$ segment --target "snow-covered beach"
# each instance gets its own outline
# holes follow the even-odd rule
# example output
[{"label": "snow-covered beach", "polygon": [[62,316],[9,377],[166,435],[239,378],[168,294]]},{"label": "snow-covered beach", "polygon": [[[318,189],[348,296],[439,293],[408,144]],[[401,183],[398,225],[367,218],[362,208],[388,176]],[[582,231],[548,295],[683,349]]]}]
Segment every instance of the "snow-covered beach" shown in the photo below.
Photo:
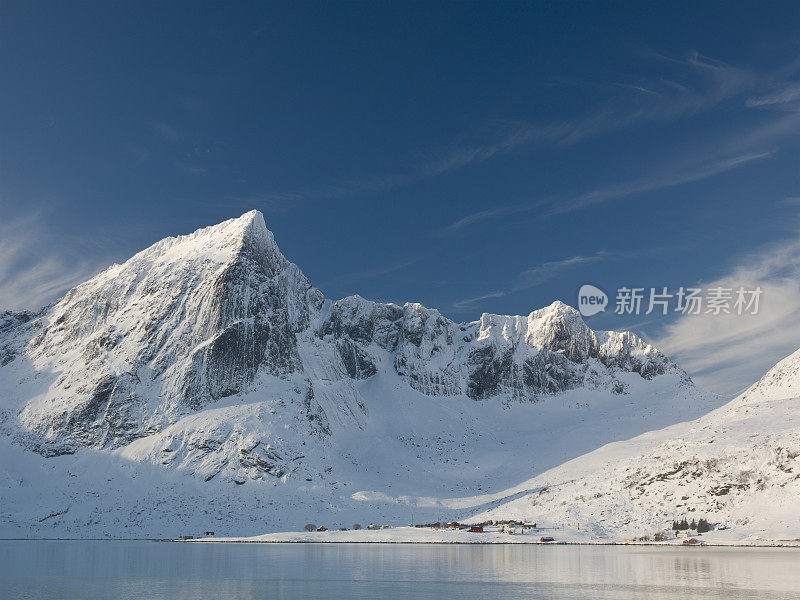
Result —
[{"label": "snow-covered beach", "polygon": [[[436,529],[425,527],[393,527],[379,530],[313,531],[268,533],[249,537],[200,537],[187,540],[175,540],[196,543],[313,543],[404,544],[497,544],[578,545],[623,545],[700,547],[704,546],[757,547],[779,547],[800,548],[800,539],[772,539],[741,535],[731,531],[710,532],[702,535],[670,539],[658,542],[652,541],[601,539],[575,529],[548,530],[539,529],[524,533],[509,534],[492,527],[481,533],[472,533],[464,530]],[[541,538],[550,538],[554,541],[543,542]]]}]

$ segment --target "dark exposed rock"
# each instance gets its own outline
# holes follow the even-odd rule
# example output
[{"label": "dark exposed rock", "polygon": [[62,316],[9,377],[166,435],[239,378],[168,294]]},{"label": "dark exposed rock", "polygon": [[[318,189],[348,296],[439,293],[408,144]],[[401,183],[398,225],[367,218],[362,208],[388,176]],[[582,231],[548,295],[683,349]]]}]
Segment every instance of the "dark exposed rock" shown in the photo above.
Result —
[{"label": "dark exposed rock", "polygon": [[509,379],[512,363],[512,357],[510,351],[498,355],[491,346],[473,351],[469,356],[466,364],[475,366],[470,373],[467,388],[467,395],[474,399],[485,399],[497,394],[503,381]]},{"label": "dark exposed rock", "polygon": [[336,347],[349,377],[353,379],[365,379],[372,376],[377,372],[377,368],[369,358],[367,354],[352,342],[346,339],[342,339],[336,342]]}]

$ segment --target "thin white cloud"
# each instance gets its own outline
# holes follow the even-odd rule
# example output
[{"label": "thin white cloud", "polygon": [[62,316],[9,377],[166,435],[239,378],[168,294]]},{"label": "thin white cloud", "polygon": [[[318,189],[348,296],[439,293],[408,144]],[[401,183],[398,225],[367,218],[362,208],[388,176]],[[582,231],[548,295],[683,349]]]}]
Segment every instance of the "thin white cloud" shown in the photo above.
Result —
[{"label": "thin white cloud", "polygon": [[459,219],[445,228],[445,233],[451,233],[486,220],[498,217],[537,211],[539,217],[548,217],[584,208],[607,201],[618,200],[648,192],[665,189],[710,178],[772,156],[772,152],[753,152],[722,158],[698,165],[688,164],[681,164],[666,172],[657,173],[648,177],[609,186],[603,186],[582,194],[557,200],[549,199],[524,204],[501,207],[475,212]]},{"label": "thin white cloud", "polygon": [[306,188],[258,194],[253,196],[284,211],[299,203],[317,199],[332,200],[362,194],[384,191],[430,179],[465,168],[469,165],[485,162],[495,156],[509,152],[540,135],[538,130],[525,122],[493,121],[485,124],[479,131],[461,135],[450,143],[421,154],[398,172],[369,178],[348,180]]},{"label": "thin white cloud", "polygon": [[745,257],[724,276],[702,285],[707,289],[712,287],[762,289],[758,315],[715,315],[711,314],[683,315],[667,327],[663,335],[654,339],[655,345],[672,356],[701,385],[720,393],[734,394],[749,386],[778,361],[800,347],[800,236],[780,243],[775,243]]},{"label": "thin white cloud", "polygon": [[175,128],[164,122],[160,121],[153,121],[149,123],[150,128],[160,137],[166,141],[172,143],[176,143],[183,137],[182,133]]},{"label": "thin white cloud", "polygon": [[517,283],[513,290],[516,291],[536,286],[554,277],[563,272],[579,266],[600,261],[609,255],[604,251],[600,251],[592,255],[580,255],[561,260],[545,262],[540,265],[532,267],[523,272],[519,275]]},{"label": "thin white cloud", "polygon": [[634,91],[635,95],[626,100],[610,103],[595,113],[562,126],[562,136],[557,142],[564,145],[574,144],[589,137],[653,123],[663,123],[707,111],[748,91],[758,84],[759,79],[753,72],[695,53],[686,58],[678,58],[655,54],[650,57],[674,68],[674,79],[663,77],[625,82],[612,82],[614,86]]},{"label": "thin white cloud", "polygon": [[[700,151],[694,150],[694,160],[687,160],[684,153],[666,169],[658,165],[660,170],[639,179],[611,186],[605,186],[572,197],[548,198],[474,212],[458,219],[444,229],[444,233],[452,233],[490,219],[536,211],[546,217],[610,200],[620,199],[642,193],[698,181],[724,173],[770,157],[775,151],[775,145],[784,140],[794,138],[800,130],[800,114],[793,112],[758,124],[750,129],[735,128],[714,140],[706,140],[706,146]],[[660,86],[647,87],[648,92],[658,88],[658,100],[627,111],[609,106],[591,117],[560,128],[551,128],[552,141],[565,144],[597,134],[658,121],[670,120],[708,110],[727,100],[741,97],[743,93],[758,85],[785,85],[783,92],[746,102],[750,108],[793,102],[795,84],[788,85],[780,81],[794,74],[800,64],[792,64],[772,74],[757,78],[747,71],[696,54],[685,60],[659,56],[664,61],[676,63],[682,68],[690,67],[700,76],[700,83],[691,87],[672,80],[660,80]]]},{"label": "thin white cloud", "polygon": [[794,82],[773,93],[747,99],[746,106],[753,108],[785,110],[795,111],[800,109],[800,83]]},{"label": "thin white cloud", "polygon": [[565,201],[558,202],[558,204],[545,212],[546,216],[568,212],[611,200],[623,199],[635,195],[647,192],[665,189],[710,178],[760,160],[766,159],[772,156],[772,152],[756,152],[724,158],[699,165],[692,165],[670,172],[616,185],[599,188]]},{"label": "thin white cloud", "polygon": [[401,271],[414,264],[420,261],[420,257],[405,260],[380,267],[343,274],[330,280],[320,283],[318,287],[322,288],[333,283],[339,283],[351,281],[359,281],[382,277],[394,273]]},{"label": "thin white cloud", "polygon": [[33,214],[13,219],[0,224],[0,310],[35,310],[55,300],[70,288],[88,279],[99,271],[111,261],[93,240],[66,237],[49,233],[44,226],[45,220],[41,214]]},{"label": "thin white cloud", "polygon": [[506,216],[527,212],[536,207],[533,205],[513,205],[484,210],[469,214],[452,223],[444,229],[445,233],[453,233],[461,229],[480,222],[497,217]]},{"label": "thin white cloud", "polygon": [[477,304],[485,300],[503,297],[511,293],[503,289],[502,291],[496,291],[470,298],[465,299],[455,302],[452,306],[453,309],[459,311],[473,308]]},{"label": "thin white cloud", "polygon": [[609,256],[604,250],[591,255],[579,255],[560,260],[546,262],[527,269],[518,275],[514,281],[507,287],[474,297],[461,300],[454,303],[451,308],[459,311],[468,309],[485,300],[504,297],[517,292],[535,287],[555,277],[564,272],[577,267],[599,261]]},{"label": "thin white cloud", "polygon": [[347,180],[320,186],[257,194],[269,204],[281,203],[286,208],[301,202],[318,199],[336,199],[348,196],[386,190],[441,176],[491,159],[532,143],[568,146],[592,137],[657,122],[665,122],[708,110],[749,90],[757,83],[758,78],[750,72],[698,54],[681,59],[657,55],[656,59],[672,64],[676,76],[686,80],[682,83],[668,79],[626,83],[613,82],[612,86],[632,90],[632,94],[626,99],[615,99],[591,114],[566,121],[544,124],[536,124],[524,121],[490,120],[477,130],[465,133],[443,146],[423,153],[398,172],[371,178]]}]

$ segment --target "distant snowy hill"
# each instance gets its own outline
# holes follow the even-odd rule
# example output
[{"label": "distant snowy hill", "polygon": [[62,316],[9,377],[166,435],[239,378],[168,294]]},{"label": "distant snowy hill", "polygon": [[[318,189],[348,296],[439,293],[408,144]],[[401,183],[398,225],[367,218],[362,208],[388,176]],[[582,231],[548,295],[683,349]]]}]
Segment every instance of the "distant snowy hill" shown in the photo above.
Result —
[{"label": "distant snowy hill", "polygon": [[[4,433],[0,529],[32,536],[51,531],[82,535],[158,535],[165,527],[215,521],[241,535],[256,518],[264,529],[323,516],[374,514],[375,518],[407,520],[406,509],[382,501],[390,497],[441,497],[498,490],[604,444],[701,415],[719,402],[694,386],[683,370],[631,333],[593,332],[573,309],[558,301],[525,317],[484,314],[479,321],[458,324],[419,304],[381,304],[355,296],[331,302],[280,252],[260,213],[252,211],[236,219],[160,242],[69,291],[62,299],[38,313],[0,313],[0,429]],[[411,501],[429,515],[445,509],[440,504]]]},{"label": "distant snowy hill", "polygon": [[[732,540],[794,540],[800,537],[800,407],[800,349],[773,367],[762,379],[730,403],[694,421],[651,432],[628,441],[614,443],[582,456],[501,493],[508,498],[521,488],[528,491],[472,518],[476,521],[488,519],[523,519],[588,530],[600,538],[619,538],[653,533],[667,527],[674,519],[705,519],[719,526],[715,536]],[[465,497],[460,504],[470,504]]]}]

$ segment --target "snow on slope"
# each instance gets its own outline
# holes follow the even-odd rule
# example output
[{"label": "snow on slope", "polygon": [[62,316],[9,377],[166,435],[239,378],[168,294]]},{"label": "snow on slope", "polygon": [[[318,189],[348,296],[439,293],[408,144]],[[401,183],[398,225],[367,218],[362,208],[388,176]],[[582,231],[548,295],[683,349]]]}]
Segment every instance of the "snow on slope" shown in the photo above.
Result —
[{"label": "snow on slope", "polygon": [[[260,213],[253,212],[180,238],[167,238],[68,292],[62,299],[36,314],[0,314],[0,428],[15,444],[3,463],[4,489],[5,522],[13,531],[118,534],[126,515],[138,515],[125,530],[158,536],[159,509],[168,503],[179,515],[168,522],[195,522],[196,508],[167,483],[174,476],[190,476],[204,505],[245,503],[251,511],[216,510],[209,512],[239,534],[255,519],[270,527],[316,515],[370,514],[383,519],[406,517],[406,502],[432,515],[455,507],[419,499],[494,492],[606,443],[703,414],[718,401],[695,387],[683,371],[665,356],[630,333],[591,331],[575,310],[558,301],[525,317],[484,315],[476,322],[458,324],[419,304],[379,304],[354,296],[335,302],[326,299],[279,250]],[[89,464],[95,463],[120,496],[111,504]],[[159,493],[128,484],[132,468]],[[60,464],[60,479],[43,475]],[[20,447],[38,453],[17,460]],[[19,470],[18,462],[37,466]]]},{"label": "snow on slope", "polygon": [[716,536],[726,540],[794,540],[800,537],[800,413],[800,350],[774,366],[760,381],[728,404],[699,419],[642,435],[629,441],[613,443],[542,474],[517,487],[532,491],[473,517],[472,521],[513,519],[532,520],[590,530],[599,539],[615,539],[653,533],[667,528],[674,519],[705,519],[719,526]]},{"label": "snow on slope", "polygon": [[[632,379],[632,393],[621,396],[597,390],[574,390],[534,403],[517,403],[504,407],[460,397],[429,397],[412,390],[397,377],[377,375],[361,383],[364,396],[381,401],[371,403],[370,417],[363,429],[340,429],[324,442],[285,430],[284,434],[305,456],[303,469],[313,465],[315,472],[295,470],[289,478],[250,479],[241,485],[216,477],[204,482],[205,464],[220,454],[171,446],[167,466],[149,459],[155,442],[147,437],[115,451],[80,448],[73,454],[46,458],[4,440],[0,453],[0,536],[73,536],[173,537],[212,529],[220,535],[251,535],[265,531],[299,530],[308,522],[351,527],[354,522],[402,524],[464,517],[469,512],[508,496],[501,492],[534,472],[546,470],[613,439],[624,439],[649,427],[662,426],[674,420],[673,410],[703,413],[705,396],[675,398],[675,378],[666,376],[639,383]],[[244,444],[229,448],[233,430],[246,431],[264,445],[275,444],[275,438],[258,439],[258,428],[269,424],[225,414],[229,407],[239,413],[258,409],[259,403],[244,399],[240,407],[231,397],[229,406],[215,406],[188,418],[197,422],[179,423],[188,439],[219,440],[221,452],[240,452]],[[437,499],[478,495],[465,505]],[[165,434],[178,441],[173,425]],[[645,393],[651,402],[640,402]]]}]

